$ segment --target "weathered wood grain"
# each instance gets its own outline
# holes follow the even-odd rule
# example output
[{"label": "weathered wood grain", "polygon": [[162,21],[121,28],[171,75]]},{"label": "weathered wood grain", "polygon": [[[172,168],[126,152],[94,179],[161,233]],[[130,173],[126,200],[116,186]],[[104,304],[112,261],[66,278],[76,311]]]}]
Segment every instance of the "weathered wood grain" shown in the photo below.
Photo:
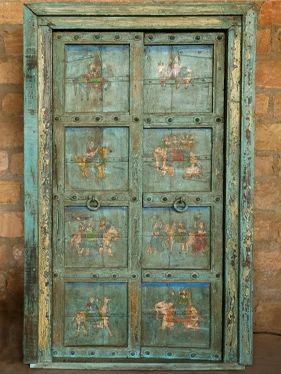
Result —
[{"label": "weathered wood grain", "polygon": [[240,132],[240,90],[241,68],[241,31],[237,28],[231,28],[228,34],[228,67],[227,71],[228,89],[227,123],[226,130],[226,190],[225,203],[227,208],[225,214],[225,265],[224,269],[225,279],[225,318],[224,327],[225,331],[224,348],[224,358],[225,362],[233,362],[237,361],[238,340],[237,332],[238,324],[238,273],[239,239],[239,225],[238,221],[239,209],[238,205],[239,193],[239,186]]},{"label": "weathered wood grain", "polygon": [[202,15],[202,9],[205,15],[215,14],[216,15],[233,15],[237,14],[240,15],[247,11],[252,6],[252,2],[242,3],[209,3],[199,2],[195,4],[191,3],[185,3],[178,1],[172,1],[168,3],[165,1],[159,1],[156,3],[152,0],[139,3],[133,3],[128,6],[128,2],[110,2],[104,3],[100,2],[90,3],[80,3],[76,4],[70,3],[42,3],[30,4],[28,5],[36,15],[74,15],[78,16],[93,15],[131,15],[139,15],[140,13],[144,15],[167,15],[171,14],[176,16],[185,15],[192,15],[197,14]]},{"label": "weathered wood grain", "polygon": [[38,357],[40,361],[47,362],[51,362],[51,308],[52,270],[51,266],[52,256],[52,83],[51,79],[52,75],[52,51],[51,47],[52,33],[48,27],[41,27],[38,33],[38,136],[39,152],[38,167],[39,191],[38,195],[39,209],[38,233],[39,237],[38,248],[38,280],[39,294],[38,299],[39,307],[38,330]]},{"label": "weathered wood grain", "polygon": [[248,365],[252,363],[253,351],[253,215],[254,193],[254,172],[255,116],[255,55],[256,47],[255,43],[256,21],[256,12],[251,8],[243,18],[242,70],[243,77],[242,84],[241,115],[241,154],[240,177],[240,200],[239,204],[240,210],[240,279],[239,284],[240,288],[239,315],[239,339],[240,343],[239,360],[241,364]]},{"label": "weathered wood grain", "polygon": [[84,16],[82,25],[80,19],[70,16],[66,17],[60,16],[46,16],[39,17],[38,21],[40,25],[46,25],[55,30],[60,30],[67,29],[72,30],[78,28],[82,30],[90,29],[101,30],[105,30],[109,27],[113,29],[132,30],[140,29],[147,30],[159,30],[159,28],[166,30],[170,29],[177,30],[181,29],[188,30],[198,29],[200,34],[202,29],[227,29],[234,25],[241,25],[241,20],[240,16],[202,16],[202,13],[194,17],[192,16],[188,16],[182,17],[182,14],[176,16],[165,16],[157,17],[149,16],[149,24],[147,21],[147,16],[142,18],[140,10],[138,17],[122,17],[121,14],[118,18],[114,15],[108,17],[99,16],[94,18]]},{"label": "weathered wood grain", "polygon": [[38,251],[38,171],[37,167],[38,157],[38,134],[37,111],[37,77],[38,73],[37,64],[37,19],[29,9],[25,7],[24,12],[24,88],[25,92],[24,101],[24,147],[25,151],[24,164],[24,194],[25,198],[24,209],[24,218],[25,222],[24,227],[25,242],[24,279],[25,296],[24,301],[24,337],[23,341],[24,347],[24,361],[27,363],[37,362],[38,338],[38,271],[37,267]]}]

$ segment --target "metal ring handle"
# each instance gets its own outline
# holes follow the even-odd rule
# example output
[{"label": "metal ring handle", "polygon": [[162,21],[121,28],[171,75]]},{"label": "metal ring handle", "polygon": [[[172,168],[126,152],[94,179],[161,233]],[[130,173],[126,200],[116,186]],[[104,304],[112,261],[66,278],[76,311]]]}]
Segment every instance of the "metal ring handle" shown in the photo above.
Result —
[{"label": "metal ring handle", "polygon": [[188,208],[188,207],[186,203],[183,199],[182,197],[179,198],[174,201],[174,202],[173,206],[176,211],[180,213],[185,212]]},{"label": "metal ring handle", "polygon": [[87,199],[86,205],[89,210],[94,211],[98,210],[100,207],[100,203],[97,199],[92,196],[89,196],[88,201]]}]

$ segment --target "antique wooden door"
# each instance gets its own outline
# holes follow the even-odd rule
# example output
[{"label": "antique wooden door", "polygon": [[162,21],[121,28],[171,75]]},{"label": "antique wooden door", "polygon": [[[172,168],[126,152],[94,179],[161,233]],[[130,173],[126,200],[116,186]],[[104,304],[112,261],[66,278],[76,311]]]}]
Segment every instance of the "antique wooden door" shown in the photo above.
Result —
[{"label": "antique wooden door", "polygon": [[35,368],[118,369],[175,369],[188,370],[241,369],[252,363],[252,289],[253,203],[255,12],[251,4],[173,2],[144,0],[143,2],[39,3],[24,6],[25,136],[25,250],[24,361]]},{"label": "antique wooden door", "polygon": [[53,137],[53,340],[53,354],[55,358],[71,358],[184,359],[218,361],[222,359],[223,220],[224,122],[224,90],[225,38],[222,32],[119,32],[54,32],[53,37],[53,100],[54,114]]}]

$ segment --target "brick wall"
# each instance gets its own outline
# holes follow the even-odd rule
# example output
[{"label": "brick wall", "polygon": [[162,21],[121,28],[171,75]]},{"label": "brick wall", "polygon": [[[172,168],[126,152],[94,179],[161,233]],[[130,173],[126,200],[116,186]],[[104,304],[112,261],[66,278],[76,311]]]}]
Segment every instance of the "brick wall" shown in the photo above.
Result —
[{"label": "brick wall", "polygon": [[[281,1],[268,0],[263,2],[257,1],[260,8],[258,27],[257,43],[256,138],[256,183],[255,206],[255,331],[281,332],[281,190]],[[0,309],[2,316],[13,313],[21,313],[23,296],[23,222],[22,218],[23,196],[23,129],[22,106],[22,0],[1,1],[0,8]],[[0,318],[3,328],[6,319]],[[3,337],[0,333],[0,344]]]}]

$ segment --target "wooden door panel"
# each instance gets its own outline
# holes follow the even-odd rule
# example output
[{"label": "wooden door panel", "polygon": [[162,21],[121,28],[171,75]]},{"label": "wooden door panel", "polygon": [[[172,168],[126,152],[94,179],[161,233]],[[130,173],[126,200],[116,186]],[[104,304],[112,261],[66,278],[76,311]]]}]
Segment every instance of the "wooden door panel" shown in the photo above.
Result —
[{"label": "wooden door panel", "polygon": [[128,165],[129,133],[128,128],[104,127],[78,128],[70,127],[65,130],[65,188],[77,190],[128,190]]},{"label": "wooden door panel", "polygon": [[191,283],[185,282],[144,282],[142,285],[142,345],[146,347],[193,348],[210,348],[210,284],[202,282]]},{"label": "wooden door panel", "polygon": [[97,211],[90,211],[85,207],[65,207],[65,267],[90,267],[94,268],[119,267],[127,267],[128,249],[128,215],[126,207],[102,207]]},{"label": "wooden door panel", "polygon": [[143,212],[143,241],[142,264],[143,268],[177,268],[200,269],[208,269],[210,266],[210,233],[211,229],[210,220],[210,207],[189,207],[186,212],[179,214],[172,208],[145,208]]},{"label": "wooden door panel", "polygon": [[143,186],[144,192],[179,191],[209,191],[211,187],[211,172],[212,130],[205,128],[200,129],[144,129],[144,135]]},{"label": "wooden door panel", "polygon": [[127,330],[128,321],[127,298],[127,284],[124,282],[67,282],[65,285],[65,301],[64,324],[64,344],[68,346],[110,346],[123,347],[127,346],[128,333]]},{"label": "wooden door panel", "polygon": [[65,46],[66,65],[65,63],[65,112],[129,112],[129,45],[117,45],[69,44]]},{"label": "wooden door panel", "polygon": [[144,76],[144,112],[153,114],[162,113],[177,114],[188,112],[196,113],[201,112],[212,112],[213,67],[213,45],[154,45],[145,47]]}]

